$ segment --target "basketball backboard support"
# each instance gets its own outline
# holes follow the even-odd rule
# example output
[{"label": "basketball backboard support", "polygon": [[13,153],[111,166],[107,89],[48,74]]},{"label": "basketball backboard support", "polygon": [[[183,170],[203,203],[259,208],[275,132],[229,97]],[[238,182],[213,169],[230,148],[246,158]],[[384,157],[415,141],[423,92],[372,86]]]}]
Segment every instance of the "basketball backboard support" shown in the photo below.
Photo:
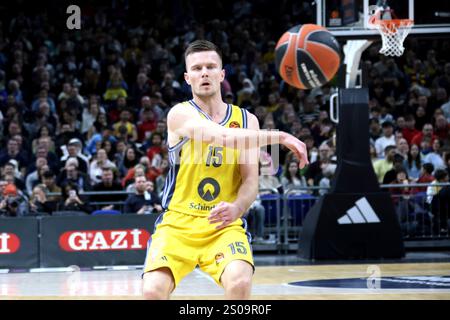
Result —
[{"label": "basketball backboard support", "polygon": [[[316,8],[316,24],[324,26],[338,38],[367,38],[379,36],[379,31],[368,28],[367,23],[371,6],[375,6],[378,0],[315,0]],[[398,19],[410,19],[414,20],[414,25],[409,35],[425,35],[438,36],[441,34],[448,34],[450,38],[450,1],[444,0],[388,0],[389,7],[391,8]]]}]

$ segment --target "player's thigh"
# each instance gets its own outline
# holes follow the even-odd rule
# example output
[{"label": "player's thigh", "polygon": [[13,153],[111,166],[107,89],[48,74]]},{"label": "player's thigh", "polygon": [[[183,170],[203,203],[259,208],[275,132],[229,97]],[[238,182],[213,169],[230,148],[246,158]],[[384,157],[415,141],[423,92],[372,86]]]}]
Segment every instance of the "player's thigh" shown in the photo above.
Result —
[{"label": "player's thigh", "polygon": [[220,279],[226,267],[233,261],[241,261],[246,263],[253,271],[253,256],[246,232],[242,227],[234,226],[229,229],[222,232],[214,239],[202,256],[200,265],[201,269],[211,275],[218,285],[222,285]]},{"label": "player's thigh", "polygon": [[166,227],[157,228],[156,232],[152,235],[152,239],[147,250],[147,254],[144,267],[144,274],[162,269],[170,271],[176,287],[181,280],[195,268],[197,262],[194,258],[196,255],[196,248],[192,247],[186,240],[182,234],[178,233],[176,229],[172,228],[166,226]]}]

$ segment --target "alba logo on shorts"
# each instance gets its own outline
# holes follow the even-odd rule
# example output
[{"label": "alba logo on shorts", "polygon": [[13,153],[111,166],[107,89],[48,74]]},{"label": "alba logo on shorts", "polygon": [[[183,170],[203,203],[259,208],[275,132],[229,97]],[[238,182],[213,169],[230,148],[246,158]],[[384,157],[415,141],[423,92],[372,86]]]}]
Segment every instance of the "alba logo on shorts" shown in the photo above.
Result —
[{"label": "alba logo on shorts", "polygon": [[20,241],[19,237],[15,234],[11,233],[0,233],[0,254],[12,254],[18,251],[20,247]]},{"label": "alba logo on shorts", "polygon": [[218,264],[224,259],[224,255],[223,253],[219,253],[215,255],[215,259],[217,265]]},{"label": "alba logo on shorts", "polygon": [[59,244],[62,249],[69,252],[80,251],[95,251],[118,250],[139,250],[146,249],[147,242],[151,236],[146,230],[140,229],[129,229],[127,230],[112,230],[68,231],[61,235],[59,239]]}]

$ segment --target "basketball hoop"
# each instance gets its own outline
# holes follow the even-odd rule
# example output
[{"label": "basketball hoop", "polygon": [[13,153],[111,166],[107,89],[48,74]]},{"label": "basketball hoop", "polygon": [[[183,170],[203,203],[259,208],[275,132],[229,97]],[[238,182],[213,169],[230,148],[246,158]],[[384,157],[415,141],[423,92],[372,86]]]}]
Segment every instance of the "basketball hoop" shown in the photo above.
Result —
[{"label": "basketball hoop", "polygon": [[382,37],[382,47],[379,52],[387,56],[401,56],[404,51],[403,43],[410,31],[414,23],[414,21],[410,19],[389,19],[387,20],[377,19],[376,15],[372,15],[369,19],[368,24],[369,28],[378,29]]}]

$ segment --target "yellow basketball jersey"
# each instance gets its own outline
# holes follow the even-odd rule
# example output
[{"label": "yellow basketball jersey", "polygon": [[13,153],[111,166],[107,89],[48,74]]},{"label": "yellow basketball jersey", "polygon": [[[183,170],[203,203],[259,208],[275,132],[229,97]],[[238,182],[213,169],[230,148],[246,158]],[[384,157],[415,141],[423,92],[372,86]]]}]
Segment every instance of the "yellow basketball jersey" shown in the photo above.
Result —
[{"label": "yellow basketball jersey", "polygon": [[[221,201],[232,202],[236,199],[241,182],[241,178],[238,159],[240,155],[239,150],[193,140],[185,137],[177,144],[169,149],[170,170],[166,178],[162,199],[163,209],[199,216],[207,216],[211,210]],[[247,128],[247,112],[235,105],[228,104],[226,116],[219,124],[228,128]],[[187,106],[192,106],[205,118],[212,121],[210,117],[199,108],[191,99],[190,101],[182,102]]]}]

